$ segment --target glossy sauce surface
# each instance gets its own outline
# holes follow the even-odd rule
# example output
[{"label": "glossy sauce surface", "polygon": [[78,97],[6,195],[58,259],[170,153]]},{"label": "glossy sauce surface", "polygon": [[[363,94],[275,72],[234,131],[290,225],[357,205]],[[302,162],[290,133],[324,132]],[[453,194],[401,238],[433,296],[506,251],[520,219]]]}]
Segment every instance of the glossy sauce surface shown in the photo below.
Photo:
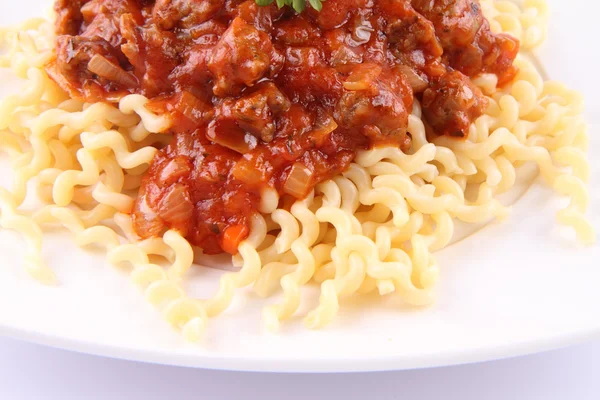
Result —
[{"label": "glossy sauce surface", "polygon": [[248,234],[251,215],[258,210],[262,191],[271,187],[281,195],[303,198],[316,184],[345,171],[358,150],[383,145],[409,150],[411,138],[406,126],[415,96],[421,101],[427,126],[434,134],[464,137],[472,120],[483,113],[487,101],[469,79],[483,73],[496,73],[501,84],[511,81],[517,71],[512,64],[520,45],[509,36],[492,34],[476,0],[326,0],[320,13],[310,8],[300,15],[288,8],[260,7],[252,0],[57,0],[57,57],[46,67],[53,79],[73,96],[90,101],[117,101],[126,94],[139,93],[151,98],[148,109],[170,115],[172,142],[158,153],[143,181],[132,215],[135,231],[142,237],[156,236],[168,228],[179,230],[192,244],[202,247],[206,253],[236,252],[237,246]]}]

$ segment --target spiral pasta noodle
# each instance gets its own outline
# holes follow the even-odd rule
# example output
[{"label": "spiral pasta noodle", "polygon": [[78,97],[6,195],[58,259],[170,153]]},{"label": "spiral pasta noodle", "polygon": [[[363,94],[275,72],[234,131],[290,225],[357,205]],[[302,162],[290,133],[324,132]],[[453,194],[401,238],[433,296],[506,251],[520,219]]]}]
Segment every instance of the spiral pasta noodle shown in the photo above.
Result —
[{"label": "spiral pasta noodle", "polygon": [[[505,218],[510,211],[496,197],[513,189],[522,164],[535,162],[545,183],[570,200],[568,207],[557,211],[556,221],[575,230],[580,241],[589,245],[597,239],[594,229],[585,216],[590,201],[586,186],[590,172],[586,154],[588,143],[580,96],[559,83],[544,80],[531,61],[521,55],[515,62],[520,71],[512,82],[499,89],[496,75],[483,75],[474,80],[489,100],[487,111],[470,126],[465,142],[443,136],[432,139],[421,117],[421,106],[417,100],[407,123],[413,146],[407,153],[390,146],[361,151],[344,173],[318,185],[306,199],[293,201],[267,188],[262,194],[260,212],[253,216],[250,234],[231,261],[237,270],[223,273],[216,292],[196,296],[186,292],[184,285],[196,251],[178,232],[171,230],[156,238],[141,240],[132,228],[130,214],[144,174],[158,150],[168,140],[169,118],[146,109],[147,97],[128,94],[116,104],[100,103],[88,104],[70,98],[49,77],[43,67],[52,56],[54,38],[53,25],[45,19],[34,19],[9,29],[0,29],[0,41],[7,50],[0,58],[0,66],[25,79],[24,89],[0,100],[0,150],[10,157],[14,172],[10,188],[0,188],[0,226],[20,232],[26,244],[24,268],[32,277],[48,284],[60,280],[42,258],[44,227],[61,226],[72,233],[77,246],[101,245],[105,247],[110,264],[130,264],[131,281],[142,288],[147,301],[159,308],[165,319],[191,341],[200,341],[210,319],[227,311],[239,289],[250,286],[260,297],[281,296],[262,310],[267,327],[273,329],[302,309],[303,287],[311,283],[320,287],[319,303],[303,317],[307,328],[320,328],[332,322],[346,297],[375,292],[382,296],[399,296],[407,303],[419,307],[434,302],[440,269],[433,253],[451,244],[457,220],[472,224]],[[503,1],[481,0],[482,7],[494,32],[507,32],[520,40],[523,49],[532,49],[544,40],[549,12],[544,0]],[[33,193],[44,203],[33,210],[22,205]]]}]

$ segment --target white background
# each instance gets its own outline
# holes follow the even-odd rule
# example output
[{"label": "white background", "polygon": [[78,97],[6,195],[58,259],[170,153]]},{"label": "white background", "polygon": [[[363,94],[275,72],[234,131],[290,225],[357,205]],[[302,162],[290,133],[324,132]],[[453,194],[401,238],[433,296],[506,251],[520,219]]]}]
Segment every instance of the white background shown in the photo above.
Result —
[{"label": "white background", "polygon": [[[258,398],[296,399],[347,398],[398,399],[439,398],[484,399],[600,399],[600,343],[598,342],[538,355],[474,365],[415,371],[337,375],[278,375],[207,371],[134,363],[72,353],[0,338],[0,399],[67,399],[71,398],[158,399],[171,397],[183,400],[190,398],[218,399]],[[595,18],[600,10],[598,3],[584,0],[571,0],[569,8],[559,15],[554,15],[553,23],[560,26],[561,21],[580,19],[579,23],[568,23],[571,28],[567,33],[555,29],[549,40],[554,46],[560,46],[561,61],[547,66],[551,76],[560,78],[571,86],[585,93],[588,103],[588,117],[592,125],[591,135],[598,134],[600,122],[599,78],[593,76],[600,67],[600,57],[596,49]],[[591,54],[579,54],[580,46],[571,46],[575,39],[589,44]],[[0,12],[6,7],[18,7],[19,3],[1,0]],[[544,51],[552,53],[548,47]]]}]

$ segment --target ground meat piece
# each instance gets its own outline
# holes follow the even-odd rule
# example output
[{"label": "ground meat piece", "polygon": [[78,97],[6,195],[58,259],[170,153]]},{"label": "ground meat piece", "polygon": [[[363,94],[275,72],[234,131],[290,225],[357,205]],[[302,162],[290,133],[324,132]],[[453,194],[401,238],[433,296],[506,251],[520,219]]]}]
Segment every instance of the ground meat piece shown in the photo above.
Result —
[{"label": "ground meat piece", "polygon": [[157,0],[152,11],[154,19],[157,21],[162,29],[170,30],[178,26],[185,28],[190,28],[201,23],[205,22],[209,19],[222,8],[224,4],[224,0]]},{"label": "ground meat piece", "polygon": [[[256,147],[257,141],[247,137],[248,133],[257,139],[267,143],[272,141],[275,133],[275,118],[280,114],[289,110],[291,103],[283,93],[270,81],[260,85],[251,93],[237,99],[228,99],[223,102],[218,109],[216,117],[209,126],[207,134],[210,139],[240,153],[245,153]],[[238,135],[234,135],[232,131],[239,131]]]},{"label": "ground meat piece", "polygon": [[474,76],[481,72],[490,72],[498,75],[501,83],[513,78],[518,70],[512,64],[518,52],[519,46],[516,40],[507,35],[496,35],[491,32],[489,24],[483,15],[479,2],[475,0],[413,0],[411,5],[433,23],[437,35],[445,51],[444,57],[451,66],[469,76]]},{"label": "ground meat piece", "polygon": [[55,26],[57,35],[75,35],[79,32],[79,28],[83,19],[81,11],[82,4],[85,4],[85,0],[56,0],[54,4],[54,10],[56,13],[56,17]]},{"label": "ground meat piece", "polygon": [[[208,61],[212,52],[212,46],[201,44],[193,47],[185,54],[185,63],[179,65],[174,69],[170,75],[170,80],[178,81],[182,88],[188,88],[193,90],[195,88],[209,88],[212,80],[212,76],[208,70]],[[210,97],[205,95],[202,97]]]},{"label": "ground meat piece", "polygon": [[243,130],[259,138],[264,142],[270,142],[273,138],[275,130],[275,126],[272,113],[267,103],[267,97],[262,93],[253,93],[235,101],[231,107],[231,116],[235,119],[238,126]]},{"label": "ground meat piece", "polygon": [[122,44],[122,38],[119,30],[120,18],[123,14],[129,14],[134,19],[136,24],[142,25],[144,20],[142,16],[140,7],[137,0],[90,0],[80,9],[85,23],[87,26],[81,35],[89,37],[98,36],[104,39],[116,48]]},{"label": "ground meat piece", "polygon": [[215,78],[215,83],[213,89],[214,94],[221,97],[237,93],[245,86],[252,86],[268,73],[272,54],[272,45],[268,35],[238,17],[234,19],[215,47],[208,64],[209,69]]},{"label": "ground meat piece", "polygon": [[406,62],[408,62],[412,52],[418,51],[433,57],[439,57],[443,54],[443,49],[436,36],[436,32],[433,24],[422,15],[415,10],[407,0],[382,0],[378,5],[389,17],[385,28],[385,32],[391,46],[392,50]]},{"label": "ground meat piece", "polygon": [[84,4],[85,0],[55,0],[53,9],[55,14],[55,33],[58,35],[76,35],[79,31],[83,19],[82,17],[80,8]]},{"label": "ground meat piece", "polygon": [[[469,45],[462,51],[454,52],[449,61],[451,65],[455,65],[464,73],[470,76],[476,76],[481,70],[496,74],[499,79],[499,87],[510,81],[516,76],[518,69],[513,63],[519,51],[519,42],[510,36],[505,34],[495,35],[489,29],[489,23],[485,20],[483,26],[478,35],[476,43]],[[480,70],[476,70],[479,65]]]},{"label": "ground meat piece", "polygon": [[343,91],[340,74],[335,69],[328,66],[323,59],[318,49],[313,47],[290,47],[286,49],[284,68],[277,78],[278,85],[293,102],[310,103],[308,102],[318,101],[331,106],[337,103]]},{"label": "ground meat piece", "polygon": [[[211,20],[189,29],[187,33],[191,36],[196,44],[180,55],[184,61],[180,63],[170,72],[168,80],[175,83],[177,87],[194,93],[197,97],[208,100],[212,97],[211,84],[212,86],[212,75],[208,69],[208,62],[214,48],[222,34],[226,31],[227,25],[216,22]],[[177,57],[174,53],[172,56]]]},{"label": "ground meat piece", "polygon": [[102,38],[111,44],[112,46],[117,47],[122,44],[122,38],[119,31],[119,19],[114,18],[108,14],[98,14],[87,27],[84,32],[85,36],[90,37],[96,36]]},{"label": "ground meat piece", "polygon": [[353,130],[358,129],[374,143],[399,142],[405,150],[410,143],[407,134],[408,116],[412,108],[412,90],[402,74],[395,74],[390,71],[383,71],[378,65],[363,64],[354,68],[344,85],[347,90],[341,98],[335,109],[334,117],[339,125],[343,128]]},{"label": "ground meat piece", "polygon": [[99,37],[88,38],[80,36],[63,35],[57,38],[55,70],[59,75],[57,81],[62,88],[76,98],[81,98],[87,101],[98,101],[108,94],[115,94],[125,91],[126,87],[118,82],[106,79],[91,72],[88,68],[89,61],[96,55],[100,55],[118,67],[124,61],[121,54],[105,40]]},{"label": "ground meat piece", "polygon": [[456,47],[468,45],[474,41],[477,33],[482,25],[484,18],[481,12],[479,4],[477,0],[412,0],[412,6],[426,18],[433,22],[437,35],[445,49],[451,49]]},{"label": "ground meat piece", "polygon": [[152,25],[141,27],[137,26],[136,22],[129,13],[120,18],[120,29],[125,42],[120,48],[132,66],[135,74],[141,83],[142,93],[151,98],[173,89],[173,85],[169,78],[169,73],[175,69],[179,62],[178,49],[175,38],[171,32],[159,30],[156,25]]},{"label": "ground meat piece", "polygon": [[[86,24],[92,24],[94,19],[99,15],[104,14],[118,20],[121,15],[126,14],[132,14],[138,23],[143,24],[144,20],[142,14],[141,2],[137,0],[85,0],[85,4],[81,8],[83,19]],[[97,27],[101,30],[101,25]]]},{"label": "ground meat piece", "polygon": [[472,83],[468,77],[457,71],[453,71],[444,75],[424,91],[422,102],[423,112],[427,121],[433,128],[437,134],[455,137],[466,137],[471,122],[481,115],[487,106],[487,100],[476,86]]},{"label": "ground meat piece", "polygon": [[286,111],[290,108],[291,104],[285,95],[272,83],[268,82],[251,94],[236,101],[232,110],[232,115],[237,121],[238,126],[244,130],[258,137],[264,142],[270,142],[273,138],[275,131],[275,127],[273,119],[282,112]]}]

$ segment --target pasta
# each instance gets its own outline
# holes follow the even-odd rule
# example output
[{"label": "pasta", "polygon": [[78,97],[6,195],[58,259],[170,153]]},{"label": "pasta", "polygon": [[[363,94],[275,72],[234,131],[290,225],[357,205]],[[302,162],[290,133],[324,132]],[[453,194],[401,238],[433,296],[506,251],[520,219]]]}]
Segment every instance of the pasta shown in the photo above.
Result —
[{"label": "pasta", "polygon": [[[440,135],[432,141],[423,122],[421,106],[417,100],[407,123],[413,146],[407,153],[394,146],[361,151],[345,172],[318,185],[305,199],[292,201],[268,190],[262,193],[260,212],[253,216],[250,235],[240,245],[232,263],[240,269],[222,274],[217,292],[198,300],[185,291],[186,272],[194,263],[194,248],[177,230],[168,230],[160,237],[141,240],[131,225],[130,213],[143,176],[159,148],[167,143],[168,118],[145,108],[148,99],[140,95],[126,95],[116,105],[101,102],[90,104],[72,99],[47,75],[43,67],[51,58],[54,46],[54,26],[46,19],[36,19],[0,32],[6,51],[0,58],[0,65],[26,81],[22,92],[5,97],[0,103],[0,149],[10,157],[15,175],[10,188],[0,188],[0,227],[19,231],[27,245],[24,267],[33,278],[49,284],[59,279],[41,257],[44,227],[59,224],[71,232],[77,246],[104,245],[110,264],[131,263],[131,281],[142,288],[148,301],[160,308],[167,322],[180,329],[187,340],[200,341],[209,319],[227,311],[238,288],[250,286],[263,298],[280,291],[281,298],[265,306],[263,317],[270,330],[297,313],[303,300],[303,287],[311,282],[320,286],[319,304],[304,317],[308,328],[320,328],[333,321],[345,297],[375,292],[382,296],[397,295],[411,305],[421,306],[433,303],[440,270],[434,253],[451,243],[456,219],[470,224],[505,218],[510,210],[499,202],[496,196],[512,189],[523,163],[536,163],[545,182],[559,194],[570,199],[569,207],[557,212],[557,222],[574,229],[581,243],[593,243],[597,237],[585,214],[590,202],[585,184],[589,177],[586,127],[582,119],[582,101],[578,94],[556,82],[545,82],[533,63],[522,53],[515,62],[520,71],[511,83],[499,89],[497,75],[485,74],[474,81],[490,101],[486,112],[471,125],[465,142]],[[522,2],[482,0],[481,4],[494,32],[507,32],[519,39],[524,51],[539,45],[545,37],[548,13],[544,0],[526,0]],[[32,191],[42,200],[33,210],[24,206]],[[159,257],[163,263],[151,263],[151,255]]]}]

